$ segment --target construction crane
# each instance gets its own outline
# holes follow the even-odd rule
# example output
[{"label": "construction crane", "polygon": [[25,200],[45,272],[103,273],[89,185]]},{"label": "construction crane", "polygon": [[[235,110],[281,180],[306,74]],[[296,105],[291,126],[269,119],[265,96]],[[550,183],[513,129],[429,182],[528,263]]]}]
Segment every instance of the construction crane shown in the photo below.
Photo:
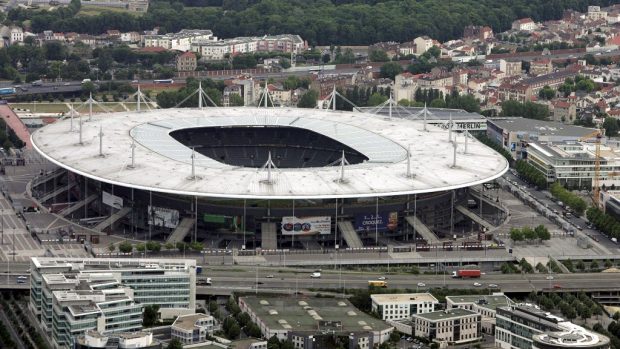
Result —
[{"label": "construction crane", "polygon": [[604,129],[597,129],[597,130],[585,136],[578,139],[578,141],[582,142],[586,142],[591,139],[595,138],[595,153],[594,176],[592,182],[593,191],[592,198],[593,203],[596,208],[600,208],[600,176],[601,146],[601,141],[603,137],[604,133]]}]

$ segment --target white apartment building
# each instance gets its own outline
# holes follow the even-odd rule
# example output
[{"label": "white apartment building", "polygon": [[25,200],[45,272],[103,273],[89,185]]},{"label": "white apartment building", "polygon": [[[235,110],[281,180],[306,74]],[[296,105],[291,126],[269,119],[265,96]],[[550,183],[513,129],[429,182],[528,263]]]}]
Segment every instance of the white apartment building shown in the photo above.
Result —
[{"label": "white apartment building", "polygon": [[176,319],[171,327],[171,335],[173,339],[177,339],[185,345],[201,343],[207,341],[207,335],[213,335],[214,331],[219,329],[218,325],[213,316],[202,314],[191,314],[180,316]]},{"label": "white apartment building", "polygon": [[475,312],[464,309],[457,308],[453,309],[413,315],[412,322],[414,336],[427,338],[432,341],[449,345],[460,344],[476,341],[482,338],[481,331],[481,315]]},{"label": "white apartment building", "polygon": [[371,295],[372,311],[377,313],[384,320],[410,319],[415,314],[421,314],[435,311],[435,307],[439,302],[434,296],[429,293],[415,293],[411,294],[375,294]]},{"label": "white apartment building", "polygon": [[109,335],[103,335],[95,330],[89,330],[77,338],[76,345],[76,349],[91,349],[95,348],[116,349],[162,349],[161,343],[153,339],[153,332],[143,332],[145,331],[116,333]]},{"label": "white apartment building", "polygon": [[[59,342],[59,347],[71,344],[78,335],[89,329],[95,329],[103,333],[140,329],[142,326],[127,328],[123,321],[142,324],[142,308],[146,305],[159,305],[161,318],[166,319],[181,315],[193,313],[195,309],[196,281],[196,261],[181,259],[80,258],[42,257],[32,257],[31,262],[31,284],[29,308],[49,335]],[[83,326],[61,330],[52,324],[69,320],[85,321]],[[118,314],[112,313],[117,306],[126,309],[137,310],[138,318],[136,319],[120,310]],[[113,319],[118,317],[123,325],[116,326]],[[103,318],[96,314],[105,314]]]},{"label": "white apartment building", "polygon": [[591,20],[597,20],[601,19],[606,20],[607,18],[608,13],[605,11],[601,11],[601,10],[600,6],[588,6],[587,13],[587,18]]},{"label": "white apartment building", "polygon": [[16,43],[20,43],[24,41],[24,33],[21,27],[14,26],[10,28],[10,38],[9,36],[10,44],[12,45]]},{"label": "white apartment building", "polygon": [[413,43],[415,44],[415,53],[418,55],[424,54],[427,51],[432,47],[433,47],[433,41],[430,37],[426,36],[422,36],[414,39]]},{"label": "white apartment building", "polygon": [[199,52],[204,59],[211,60],[223,60],[229,55],[259,52],[265,52],[302,53],[307,47],[307,43],[298,35],[285,34],[281,35],[256,37],[238,37],[230,39],[219,40],[196,40],[191,46],[191,50],[195,52]]},{"label": "white apartment building", "polygon": [[171,50],[176,50],[185,52],[190,50],[192,46],[192,43],[199,41],[217,41],[217,37],[213,36],[213,32],[210,30],[184,29],[176,33],[169,33],[161,35],[144,35],[143,37],[144,47],[160,47]]}]

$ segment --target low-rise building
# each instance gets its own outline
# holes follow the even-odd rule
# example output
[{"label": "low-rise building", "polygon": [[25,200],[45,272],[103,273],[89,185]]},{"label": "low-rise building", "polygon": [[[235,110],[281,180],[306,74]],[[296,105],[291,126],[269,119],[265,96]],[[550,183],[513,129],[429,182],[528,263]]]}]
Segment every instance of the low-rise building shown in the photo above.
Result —
[{"label": "low-rise building", "polygon": [[176,63],[177,71],[183,72],[196,70],[197,66],[197,59],[196,55],[192,52],[191,51],[187,51],[177,56]]},{"label": "low-rise building", "polygon": [[451,345],[457,345],[477,341],[482,338],[481,329],[481,315],[473,311],[459,308],[450,309],[448,310],[412,315],[413,334],[417,337],[423,337],[435,342]]},{"label": "low-rise building", "polygon": [[514,159],[527,158],[528,148],[529,142],[551,142],[574,141],[586,137],[591,136],[597,129],[571,125],[566,125],[559,122],[555,122],[522,118],[518,117],[509,117],[505,118],[491,118],[487,119],[487,136],[510,152]]},{"label": "low-rise building", "polygon": [[530,304],[518,304],[510,307],[498,307],[497,312],[497,324],[495,330],[495,346],[504,349],[526,349],[593,348],[610,349],[610,341],[608,337],[586,329],[542,310],[538,307]]},{"label": "low-rise building", "polygon": [[562,100],[556,100],[551,103],[551,112],[552,120],[557,122],[561,122],[567,124],[573,124],[576,118],[576,104],[568,101]]},{"label": "low-rise building", "polygon": [[169,33],[161,35],[157,34],[145,35],[142,38],[144,47],[161,47],[170,50],[189,51],[194,42],[217,41],[217,37],[214,36],[212,30],[184,29],[176,33]]},{"label": "low-rise building", "polygon": [[413,314],[420,314],[434,311],[436,306],[439,302],[431,293],[413,293],[411,294],[375,294],[371,295],[372,311],[376,313],[384,320],[410,319]]},{"label": "low-rise building", "polygon": [[299,35],[284,34],[258,37],[239,37],[221,40],[197,40],[191,44],[191,50],[195,52],[199,52],[204,59],[209,60],[222,60],[229,56],[233,56],[239,54],[263,52],[302,53],[307,47],[307,42],[302,39]]},{"label": "low-rise building", "polygon": [[94,330],[88,330],[82,335],[78,336],[75,348],[78,349],[130,349],[162,349],[162,344],[154,340],[151,332],[138,331],[138,332],[117,333],[108,335],[104,335]]},{"label": "low-rise building", "polygon": [[495,334],[496,314],[496,308],[502,306],[509,306],[515,303],[502,293],[498,294],[488,295],[446,296],[446,309],[450,309],[459,308],[473,311],[481,315],[481,320],[482,332],[489,334]]},{"label": "low-rise building", "polygon": [[219,329],[219,326],[213,316],[202,314],[191,314],[178,316],[171,327],[171,335],[173,339],[177,339],[185,345],[195,344],[205,342],[209,336],[213,335],[213,332]]},{"label": "low-rise building", "polygon": [[504,72],[506,77],[517,76],[515,75],[520,75],[522,71],[522,63],[519,59],[519,61],[507,61],[502,59],[499,64],[501,73],[502,72]]},{"label": "low-rise building", "polygon": [[543,59],[539,60],[533,61],[530,64],[530,74],[535,75],[540,75],[549,74],[553,72],[553,65],[551,59]]},{"label": "low-rise building", "polygon": [[394,328],[382,321],[365,314],[357,309],[346,299],[322,298],[312,298],[302,299],[283,297],[264,297],[248,296],[239,298],[239,305],[242,311],[247,312],[254,323],[260,328],[262,335],[266,338],[276,337],[281,340],[290,339],[297,349],[313,349],[324,348],[319,344],[333,336],[346,337],[349,342],[349,348],[353,349],[357,347],[368,349],[387,341]]},{"label": "low-rise building", "polygon": [[432,47],[434,46],[433,41],[430,37],[426,36],[422,36],[414,39],[414,43],[416,48],[416,54],[418,55],[422,55]]},{"label": "low-rise building", "polygon": [[537,26],[535,22],[530,18],[521,18],[523,19],[519,19],[512,22],[512,28],[513,30],[522,31],[532,31],[537,29]]}]

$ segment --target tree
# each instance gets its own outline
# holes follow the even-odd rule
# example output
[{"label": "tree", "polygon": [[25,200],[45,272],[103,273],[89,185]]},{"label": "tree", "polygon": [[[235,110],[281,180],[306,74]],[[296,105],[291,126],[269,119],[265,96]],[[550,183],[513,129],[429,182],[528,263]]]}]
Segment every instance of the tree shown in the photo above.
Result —
[{"label": "tree", "polygon": [[244,106],[245,104],[243,97],[238,94],[234,93],[230,95],[229,96],[229,106]]},{"label": "tree", "polygon": [[556,92],[554,89],[548,86],[544,86],[539,92],[539,97],[542,99],[550,100],[554,98],[555,98]]},{"label": "tree", "polygon": [[249,323],[246,328],[245,331],[247,336],[248,335],[250,337],[259,338],[263,335],[262,334],[259,327],[255,324],[253,323]]},{"label": "tree", "polygon": [[154,252],[159,252],[161,249],[161,245],[159,242],[153,241],[148,241],[146,244],[146,245],[147,250]]},{"label": "tree", "polygon": [[136,246],[136,250],[139,252],[144,252],[146,249],[146,245],[143,243],[138,243]]},{"label": "tree", "polygon": [[576,267],[577,269],[582,271],[585,270],[585,265],[583,261],[579,260],[576,264]]},{"label": "tree", "polygon": [[129,253],[133,251],[133,247],[131,243],[127,241],[124,241],[120,243],[118,247],[120,252],[125,253]]},{"label": "tree", "polygon": [[183,345],[177,338],[171,340],[166,348],[167,349],[183,349]]},{"label": "tree", "polygon": [[599,269],[599,265],[597,261],[595,260],[593,260],[590,264],[590,269],[593,270],[597,270]]},{"label": "tree", "polygon": [[280,349],[280,342],[276,335],[274,335],[268,339],[267,344],[267,349]]},{"label": "tree", "polygon": [[386,52],[382,50],[377,49],[373,49],[369,54],[368,59],[372,62],[385,62],[389,61],[389,57],[388,57]]},{"label": "tree", "polygon": [[512,228],[510,231],[510,237],[513,241],[517,242],[519,241],[523,241],[525,237],[524,236],[523,232],[519,229],[515,228]]},{"label": "tree", "polygon": [[297,104],[298,108],[315,108],[317,105],[318,96],[318,92],[314,90],[308,90],[299,100]]},{"label": "tree", "polygon": [[213,313],[220,308],[217,302],[215,301],[211,301],[208,303],[208,307],[209,313]]},{"label": "tree", "polygon": [[380,69],[380,73],[381,77],[386,78],[388,78],[392,80],[395,80],[395,76],[401,74],[403,70],[402,66],[397,62],[388,62],[383,65]]},{"label": "tree", "polygon": [[108,247],[109,252],[113,253],[114,252],[116,251],[116,245],[114,243],[110,243]]},{"label": "tree", "polygon": [[367,103],[369,107],[370,106],[376,106],[381,104],[387,101],[388,99],[387,97],[381,94],[377,93],[373,93],[370,97]]},{"label": "tree", "polygon": [[538,239],[542,240],[540,241],[550,240],[551,236],[550,232],[549,231],[545,226],[541,224],[542,225],[538,225],[534,230]]},{"label": "tree", "polygon": [[603,125],[602,125],[605,130],[605,135],[609,137],[613,137],[618,135],[618,130],[619,132],[620,128],[618,124],[618,120],[612,117],[606,117],[604,120]]},{"label": "tree", "polygon": [[184,242],[180,241],[175,244],[175,245],[177,249],[181,252],[185,252],[186,249],[189,249],[188,245]]},{"label": "tree", "polygon": [[171,242],[167,242],[164,244],[164,248],[169,251],[175,248],[175,244]]},{"label": "tree", "polygon": [[87,95],[91,93],[94,94],[95,92],[96,94],[97,88],[94,83],[89,81],[90,82],[83,83],[81,87],[82,88],[82,92]]},{"label": "tree", "polygon": [[535,239],[537,238],[537,234],[536,233],[532,228],[528,227],[525,227],[521,229],[525,239],[530,241]]},{"label": "tree", "polygon": [[158,321],[159,315],[159,306],[157,305],[147,305],[144,307],[143,318],[143,326],[146,327],[151,327],[155,325]]},{"label": "tree", "polygon": [[202,251],[204,248],[203,244],[199,242],[196,241],[189,244],[191,245],[189,246],[193,251],[198,252]]}]

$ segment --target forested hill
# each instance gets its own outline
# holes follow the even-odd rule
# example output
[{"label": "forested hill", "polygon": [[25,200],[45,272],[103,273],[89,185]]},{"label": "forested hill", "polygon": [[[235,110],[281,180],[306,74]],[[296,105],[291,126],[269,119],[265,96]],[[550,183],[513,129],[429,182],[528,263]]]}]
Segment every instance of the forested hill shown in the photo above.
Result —
[{"label": "forested hill", "polygon": [[175,32],[184,28],[197,28],[212,29],[219,38],[240,36],[289,33],[299,34],[312,45],[328,45],[332,44],[363,45],[381,41],[408,41],[420,35],[428,35],[441,41],[460,37],[465,26],[470,24],[491,26],[496,33],[510,28],[512,20],[529,16],[536,21],[561,18],[564,9],[585,11],[588,5],[606,6],[620,2],[620,0],[309,0],[193,0],[171,1],[153,0],[147,14],[136,18],[129,14],[108,12],[95,16],[75,16],[68,11],[58,12],[29,11],[17,9],[9,12],[9,19],[15,21],[31,20],[33,30],[37,32],[48,29],[56,31],[98,34],[113,28],[123,31],[142,30],[160,26],[163,32]]}]

